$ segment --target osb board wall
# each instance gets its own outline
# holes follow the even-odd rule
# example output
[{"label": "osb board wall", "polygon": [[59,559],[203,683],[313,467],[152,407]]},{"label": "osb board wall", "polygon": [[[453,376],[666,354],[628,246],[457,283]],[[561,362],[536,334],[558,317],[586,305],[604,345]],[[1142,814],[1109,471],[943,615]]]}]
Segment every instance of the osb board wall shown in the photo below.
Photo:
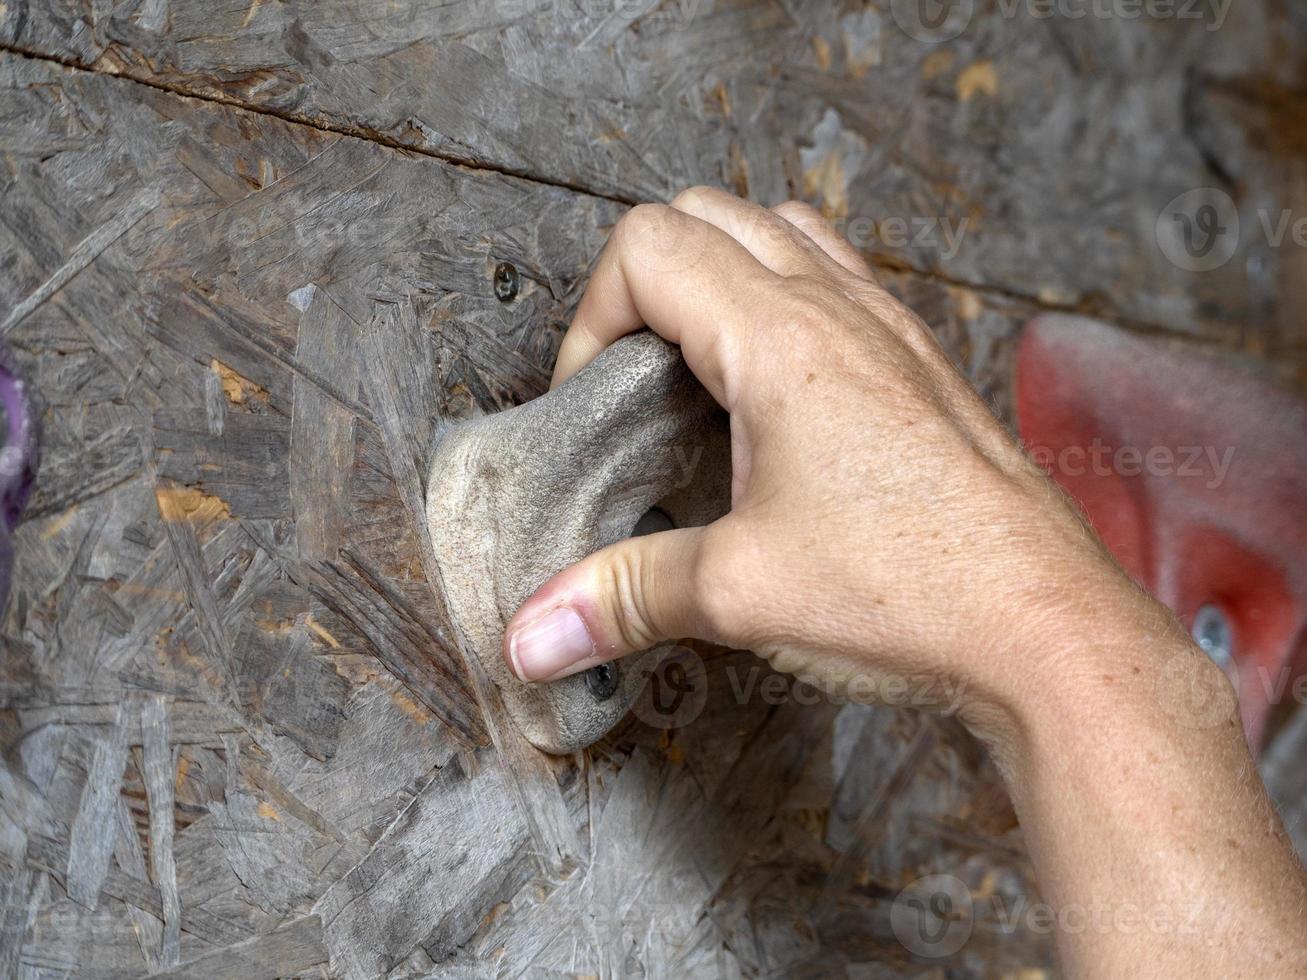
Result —
[{"label": "osb board wall", "polygon": [[[1302,10],[1269,0],[1236,4],[1225,21],[1045,20],[982,1],[967,31],[942,44],[913,41],[882,4],[665,0],[611,4],[488,0],[464,3],[9,2],[0,5],[1,329],[40,395],[46,448],[35,497],[20,532],[0,677],[0,976],[820,976],[1041,975],[1055,970],[1050,938],[1017,912],[1037,898],[1016,825],[991,766],[954,721],[887,709],[801,703],[745,653],[705,652],[708,702],[693,724],[666,732],[633,720],[590,752],[549,760],[520,742],[494,692],[453,643],[420,517],[425,452],[436,421],[501,409],[543,392],[556,347],[606,233],[628,205],[706,181],[767,201],[804,196],[843,224],[998,406],[1004,400],[1012,336],[1037,309],[1092,311],[1131,328],[1257,351],[1284,365],[1304,349],[1300,320],[1286,313],[1301,259],[1250,235],[1222,269],[1196,277],[1165,260],[1153,228],[1168,200],[1195,187],[1223,187],[1246,215],[1293,205],[1301,180],[1281,122],[1297,113]],[[888,909],[903,883],[936,870],[963,877],[981,909],[972,941],[944,963],[913,960],[891,932]],[[1293,781],[1307,725],[1295,721],[1271,753],[1267,771],[1299,833],[1307,788]],[[522,270],[523,290],[509,305],[494,299],[490,273],[503,260]]]}]

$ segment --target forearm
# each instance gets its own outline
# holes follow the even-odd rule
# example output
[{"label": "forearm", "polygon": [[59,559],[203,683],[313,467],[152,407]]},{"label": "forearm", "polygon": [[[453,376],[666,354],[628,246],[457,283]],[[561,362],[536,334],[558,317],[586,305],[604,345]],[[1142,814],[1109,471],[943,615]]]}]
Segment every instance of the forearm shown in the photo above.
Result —
[{"label": "forearm", "polygon": [[1011,439],[948,359],[925,325],[883,290],[859,254],[810,208],[790,203],[775,212],[702,188],[678,196],[671,207],[637,206],[621,220],[594,272],[560,352],[554,380],[562,383],[614,339],[646,325],[680,347],[689,367],[731,418],[731,513],[704,528],[687,527],[619,541],[554,576],[523,604],[505,629],[505,658],[520,679],[545,682],[677,637],[694,636],[767,655],[776,666],[831,689],[874,699],[881,679],[910,676],[962,682],[961,716],[991,748],[1006,773],[1046,895],[1069,919],[1059,933],[1071,973],[1102,976],[1305,975],[1304,883],[1244,744],[1232,697],[1215,724],[1193,725],[1173,709],[1184,690],[1157,686],[1176,657],[1207,678],[1216,674],[1167,612],[1130,585],[1075,510]]},{"label": "forearm", "polygon": [[1063,652],[1016,712],[1020,723],[998,751],[1045,897],[1058,912],[1058,942],[1064,965],[1071,976],[1307,976],[1307,892],[1300,866],[1261,783],[1243,737],[1233,693],[1223,675],[1194,645],[1175,637],[1155,638],[1127,629],[1115,638],[1101,638],[1102,623],[1085,623],[1081,635],[1095,638]]}]

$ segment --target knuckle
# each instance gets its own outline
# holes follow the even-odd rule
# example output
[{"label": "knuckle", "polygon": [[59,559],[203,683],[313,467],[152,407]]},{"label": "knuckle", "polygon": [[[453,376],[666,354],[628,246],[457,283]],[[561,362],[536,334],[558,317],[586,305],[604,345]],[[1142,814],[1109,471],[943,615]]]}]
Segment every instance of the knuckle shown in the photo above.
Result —
[{"label": "knuckle", "polygon": [[794,200],[788,200],[773,207],[772,211],[794,224],[800,225],[815,221],[824,221],[816,210],[805,202]]},{"label": "knuckle", "polygon": [[928,331],[923,321],[908,307],[882,286],[874,283],[870,283],[861,289],[860,298],[874,316],[886,322],[903,327]]},{"label": "knuckle", "polygon": [[758,567],[752,560],[739,535],[730,533],[725,522],[720,521],[704,529],[702,544],[691,572],[694,593],[698,598],[699,610],[708,639],[733,646],[746,647],[750,641],[750,610],[758,588],[749,569]]},{"label": "knuckle", "polygon": [[807,354],[824,352],[831,346],[834,332],[840,322],[840,314],[832,308],[828,285],[811,283],[806,277],[795,277],[786,282],[792,293],[783,308],[782,313],[786,334],[786,342],[793,345],[792,349]]},{"label": "knuckle", "polygon": [[619,222],[614,233],[614,240],[624,269],[641,268],[652,274],[670,274],[684,269],[701,260],[708,245],[702,223],[692,216],[667,205],[657,204],[641,204],[628,211]]},{"label": "knuckle", "polygon": [[647,240],[651,233],[659,233],[665,228],[669,220],[673,220],[672,209],[665,205],[652,203],[641,203],[630,209],[618,222],[616,230],[618,240],[625,242],[638,242]]},{"label": "knuckle", "polygon": [[721,190],[705,185],[696,185],[685,189],[678,193],[671,203],[672,208],[693,213],[700,213],[706,211],[724,196],[728,196]]},{"label": "knuckle", "polygon": [[651,594],[650,563],[646,561],[640,548],[628,547],[617,550],[601,568],[601,594],[605,596],[609,605],[609,620],[617,634],[617,639],[627,650],[636,651],[651,647],[660,639],[656,625],[652,620],[649,599]]}]

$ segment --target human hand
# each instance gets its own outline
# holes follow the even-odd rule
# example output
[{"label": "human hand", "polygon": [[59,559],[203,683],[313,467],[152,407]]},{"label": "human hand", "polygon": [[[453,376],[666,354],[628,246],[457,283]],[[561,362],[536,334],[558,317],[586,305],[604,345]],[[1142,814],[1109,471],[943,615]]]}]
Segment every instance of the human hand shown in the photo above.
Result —
[{"label": "human hand", "polygon": [[566,380],[616,338],[646,325],[680,347],[690,368],[732,417],[732,512],[709,527],[673,530],[616,543],[553,577],[522,606],[506,630],[505,655],[518,677],[540,682],[671,639],[691,636],[757,652],[779,669],[853,699],[875,700],[885,677],[912,678],[942,698],[963,690],[963,717],[983,734],[1010,720],[1051,663],[1014,662],[1008,641],[1016,631],[1057,631],[1066,616],[1105,602],[1143,621],[1166,624],[1166,614],[1130,585],[1065,498],[1026,456],[950,362],[923,322],[881,287],[857,252],[812,208],[792,202],[770,211],[715,190],[694,189],[667,206],[639,206],[621,220],[597,266],[560,353],[553,383]]},{"label": "human hand", "polygon": [[[689,367],[731,416],[732,511],[708,527],[671,530],[614,544],[553,577],[522,605],[506,629],[504,656],[523,680],[546,681],[667,640],[691,636],[754,651],[777,667],[832,692],[875,701],[886,678],[917,680],[920,691],[961,692],[959,716],[991,749],[1007,780],[1045,895],[1058,907],[1188,916],[1181,932],[1058,932],[1069,975],[1227,976],[1255,961],[1261,976],[1302,976],[1304,880],[1247,752],[1229,684],[1165,609],[1128,581],[1072,506],[992,416],[919,319],[878,285],[861,257],[813,209],[792,202],[769,211],[717,191],[696,189],[666,206],[637,207],[618,223],[560,351],[554,381],[560,384],[616,338],[646,325],[680,347]],[[1153,680],[1177,676],[1229,706],[1196,727]]]}]

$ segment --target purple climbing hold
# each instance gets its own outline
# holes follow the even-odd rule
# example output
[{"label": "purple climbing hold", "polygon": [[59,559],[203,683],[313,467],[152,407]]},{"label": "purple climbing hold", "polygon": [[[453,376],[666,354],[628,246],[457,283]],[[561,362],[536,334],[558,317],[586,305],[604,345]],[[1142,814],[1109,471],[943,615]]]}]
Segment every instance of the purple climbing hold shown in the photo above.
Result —
[{"label": "purple climbing hold", "polygon": [[37,421],[25,383],[14,368],[7,350],[0,344],[0,408],[3,412],[3,444],[0,448],[0,612],[7,604],[13,561],[12,533],[17,526],[33,485],[37,466]]}]

